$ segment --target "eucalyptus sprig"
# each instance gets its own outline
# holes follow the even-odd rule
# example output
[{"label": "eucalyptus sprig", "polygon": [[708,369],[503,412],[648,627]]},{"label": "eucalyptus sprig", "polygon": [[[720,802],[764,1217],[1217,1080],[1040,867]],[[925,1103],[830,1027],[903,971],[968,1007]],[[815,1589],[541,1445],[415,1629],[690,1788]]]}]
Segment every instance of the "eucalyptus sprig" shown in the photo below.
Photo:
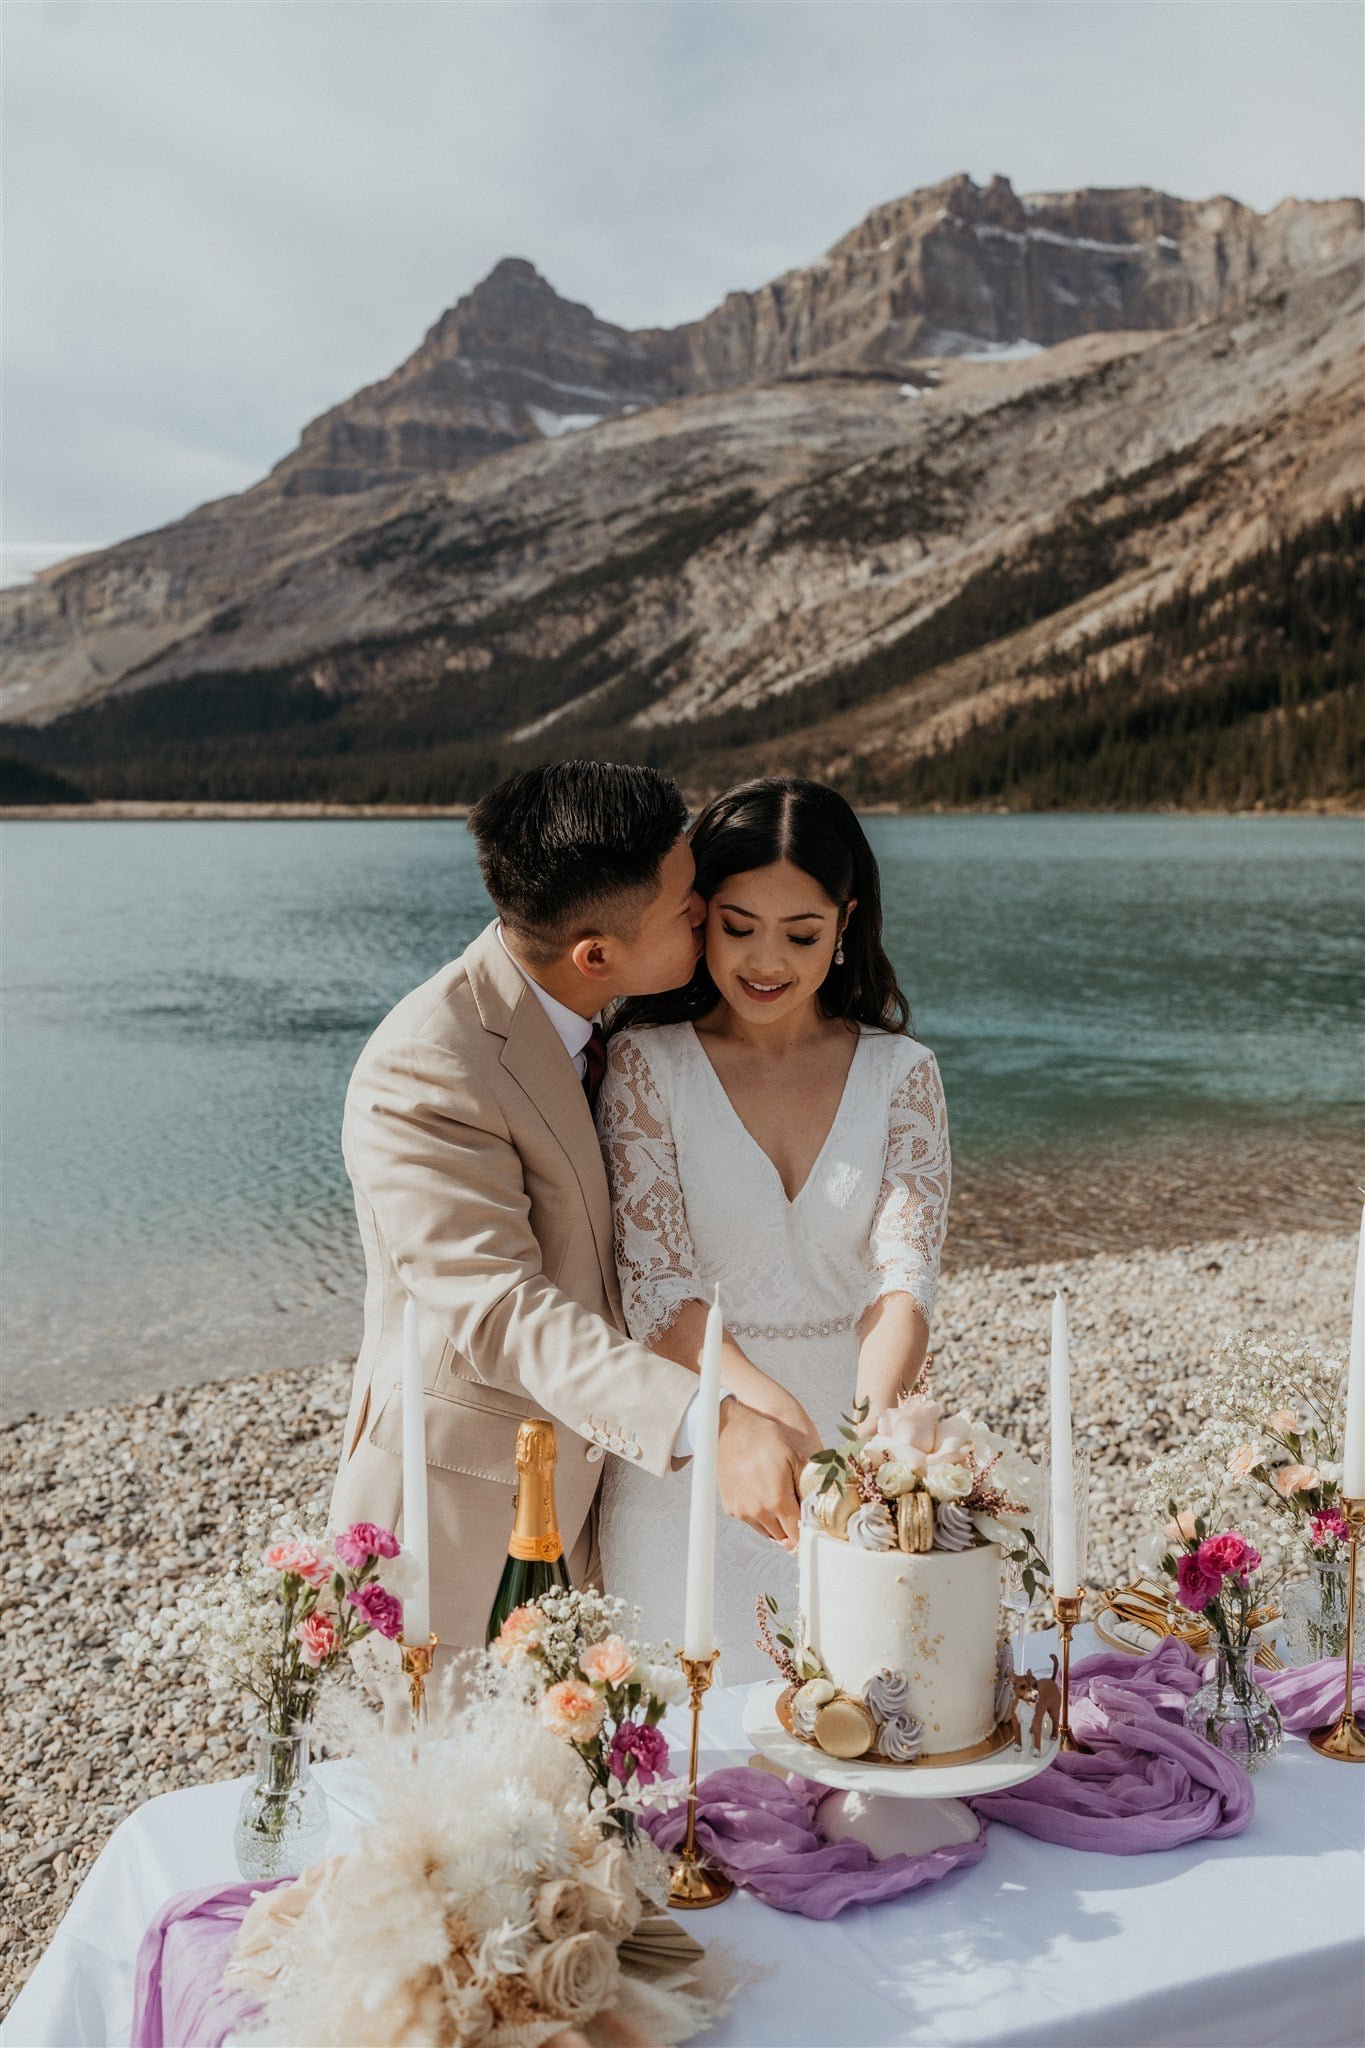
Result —
[{"label": "eucalyptus sprig", "polygon": [[852,1448],[861,1442],[861,1428],[870,1411],[870,1397],[862,1397],[841,1418],[839,1433],[846,1448],[836,1446],[825,1448],[813,1454],[809,1462],[822,1468],[821,1494],[851,1482],[850,1459],[854,1454]]}]

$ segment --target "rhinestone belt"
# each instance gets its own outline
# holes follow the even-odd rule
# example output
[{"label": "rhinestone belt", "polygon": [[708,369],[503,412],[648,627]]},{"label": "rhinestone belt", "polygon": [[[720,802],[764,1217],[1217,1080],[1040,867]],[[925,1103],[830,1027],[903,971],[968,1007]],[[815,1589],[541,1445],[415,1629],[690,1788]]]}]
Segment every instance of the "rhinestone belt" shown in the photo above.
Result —
[{"label": "rhinestone belt", "polygon": [[758,1325],[731,1322],[726,1325],[732,1334],[741,1338],[792,1339],[825,1337],[854,1328],[855,1318],[850,1314],[843,1317],[819,1323],[810,1323],[797,1326]]}]

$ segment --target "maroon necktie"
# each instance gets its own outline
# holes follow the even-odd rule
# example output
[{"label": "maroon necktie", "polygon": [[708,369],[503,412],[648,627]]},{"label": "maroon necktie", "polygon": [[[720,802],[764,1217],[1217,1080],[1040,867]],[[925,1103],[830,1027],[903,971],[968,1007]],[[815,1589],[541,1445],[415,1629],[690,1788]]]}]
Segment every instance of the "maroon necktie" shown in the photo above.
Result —
[{"label": "maroon necktie", "polygon": [[585,1066],[583,1085],[590,1105],[594,1105],[607,1063],[606,1042],[600,1027],[594,1023],[590,1037],[584,1046]]}]

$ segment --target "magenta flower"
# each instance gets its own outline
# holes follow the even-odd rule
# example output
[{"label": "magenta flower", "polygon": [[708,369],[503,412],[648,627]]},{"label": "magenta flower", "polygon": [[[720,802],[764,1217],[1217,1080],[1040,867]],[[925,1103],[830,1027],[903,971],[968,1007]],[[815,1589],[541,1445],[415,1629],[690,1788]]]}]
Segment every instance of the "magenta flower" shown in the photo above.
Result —
[{"label": "magenta flower", "polygon": [[356,1608],[371,1629],[390,1640],[397,1640],[402,1634],[403,1613],[402,1602],[386,1589],[374,1582],[348,1592],[347,1596],[348,1603]]},{"label": "magenta flower", "polygon": [[347,1570],[358,1572],[374,1557],[393,1558],[399,1554],[400,1545],[391,1531],[375,1523],[362,1521],[351,1525],[336,1537],[334,1547],[338,1559]]},{"label": "magenta flower", "polygon": [[657,1727],[627,1721],[619,1724],[614,1732],[608,1754],[610,1773],[623,1785],[628,1782],[633,1769],[640,1785],[647,1786],[667,1773],[669,1766],[669,1751],[666,1739]]},{"label": "magenta flower", "polygon": [[1221,1575],[1233,1575],[1244,1581],[1261,1563],[1260,1553],[1237,1532],[1228,1531],[1204,1540],[1196,1554],[1204,1571]]},{"label": "magenta flower", "polygon": [[1185,1552],[1178,1558],[1176,1574],[1179,1601],[1192,1611],[1201,1612],[1217,1600],[1222,1591],[1223,1574],[1207,1570],[1203,1560],[1202,1547],[1199,1552]]},{"label": "magenta flower", "polygon": [[1349,1540],[1349,1529],[1344,1516],[1335,1508],[1321,1511],[1312,1517],[1310,1525],[1311,1541],[1314,1548],[1321,1548],[1334,1540],[1345,1542]]}]

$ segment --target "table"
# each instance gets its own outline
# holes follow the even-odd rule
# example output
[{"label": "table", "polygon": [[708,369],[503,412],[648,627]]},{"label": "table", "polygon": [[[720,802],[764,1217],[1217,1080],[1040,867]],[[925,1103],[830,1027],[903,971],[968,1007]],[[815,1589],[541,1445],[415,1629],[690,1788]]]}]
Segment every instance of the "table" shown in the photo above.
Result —
[{"label": "table", "polygon": [[[1110,1857],[1060,1849],[995,1824],[981,1863],[902,1899],[817,1924],[769,1910],[743,1894],[686,1920],[700,1941],[723,1944],[764,1974],[740,1994],[728,2018],[703,2038],[707,2048],[924,2048],[931,2044],[1004,2048],[1356,2048],[1361,2038],[1365,1955],[1365,1772],[1317,1757],[1302,1740],[1287,1737],[1281,1753],[1256,1777],[1256,1816],[1240,1837],[1150,1856]],[[169,1895],[235,1878],[231,1833],[242,1781],[177,1792],[150,1801],[120,1824],[87,1878],[0,2033],[5,2048],[99,2048],[128,2041],[136,1951],[145,1925]],[[745,1759],[742,1710],[748,1687],[708,1694],[703,1727],[703,1771]],[[329,1794],[349,1804],[345,1762],[318,1767]],[[1050,1636],[1029,1637],[1029,1662],[1045,1664]],[[1096,1647],[1091,1630],[1077,1631],[1079,1655]],[[677,1751],[684,1733],[676,1715],[668,1731]],[[347,1812],[338,1807],[336,1837],[344,1842]]]}]

